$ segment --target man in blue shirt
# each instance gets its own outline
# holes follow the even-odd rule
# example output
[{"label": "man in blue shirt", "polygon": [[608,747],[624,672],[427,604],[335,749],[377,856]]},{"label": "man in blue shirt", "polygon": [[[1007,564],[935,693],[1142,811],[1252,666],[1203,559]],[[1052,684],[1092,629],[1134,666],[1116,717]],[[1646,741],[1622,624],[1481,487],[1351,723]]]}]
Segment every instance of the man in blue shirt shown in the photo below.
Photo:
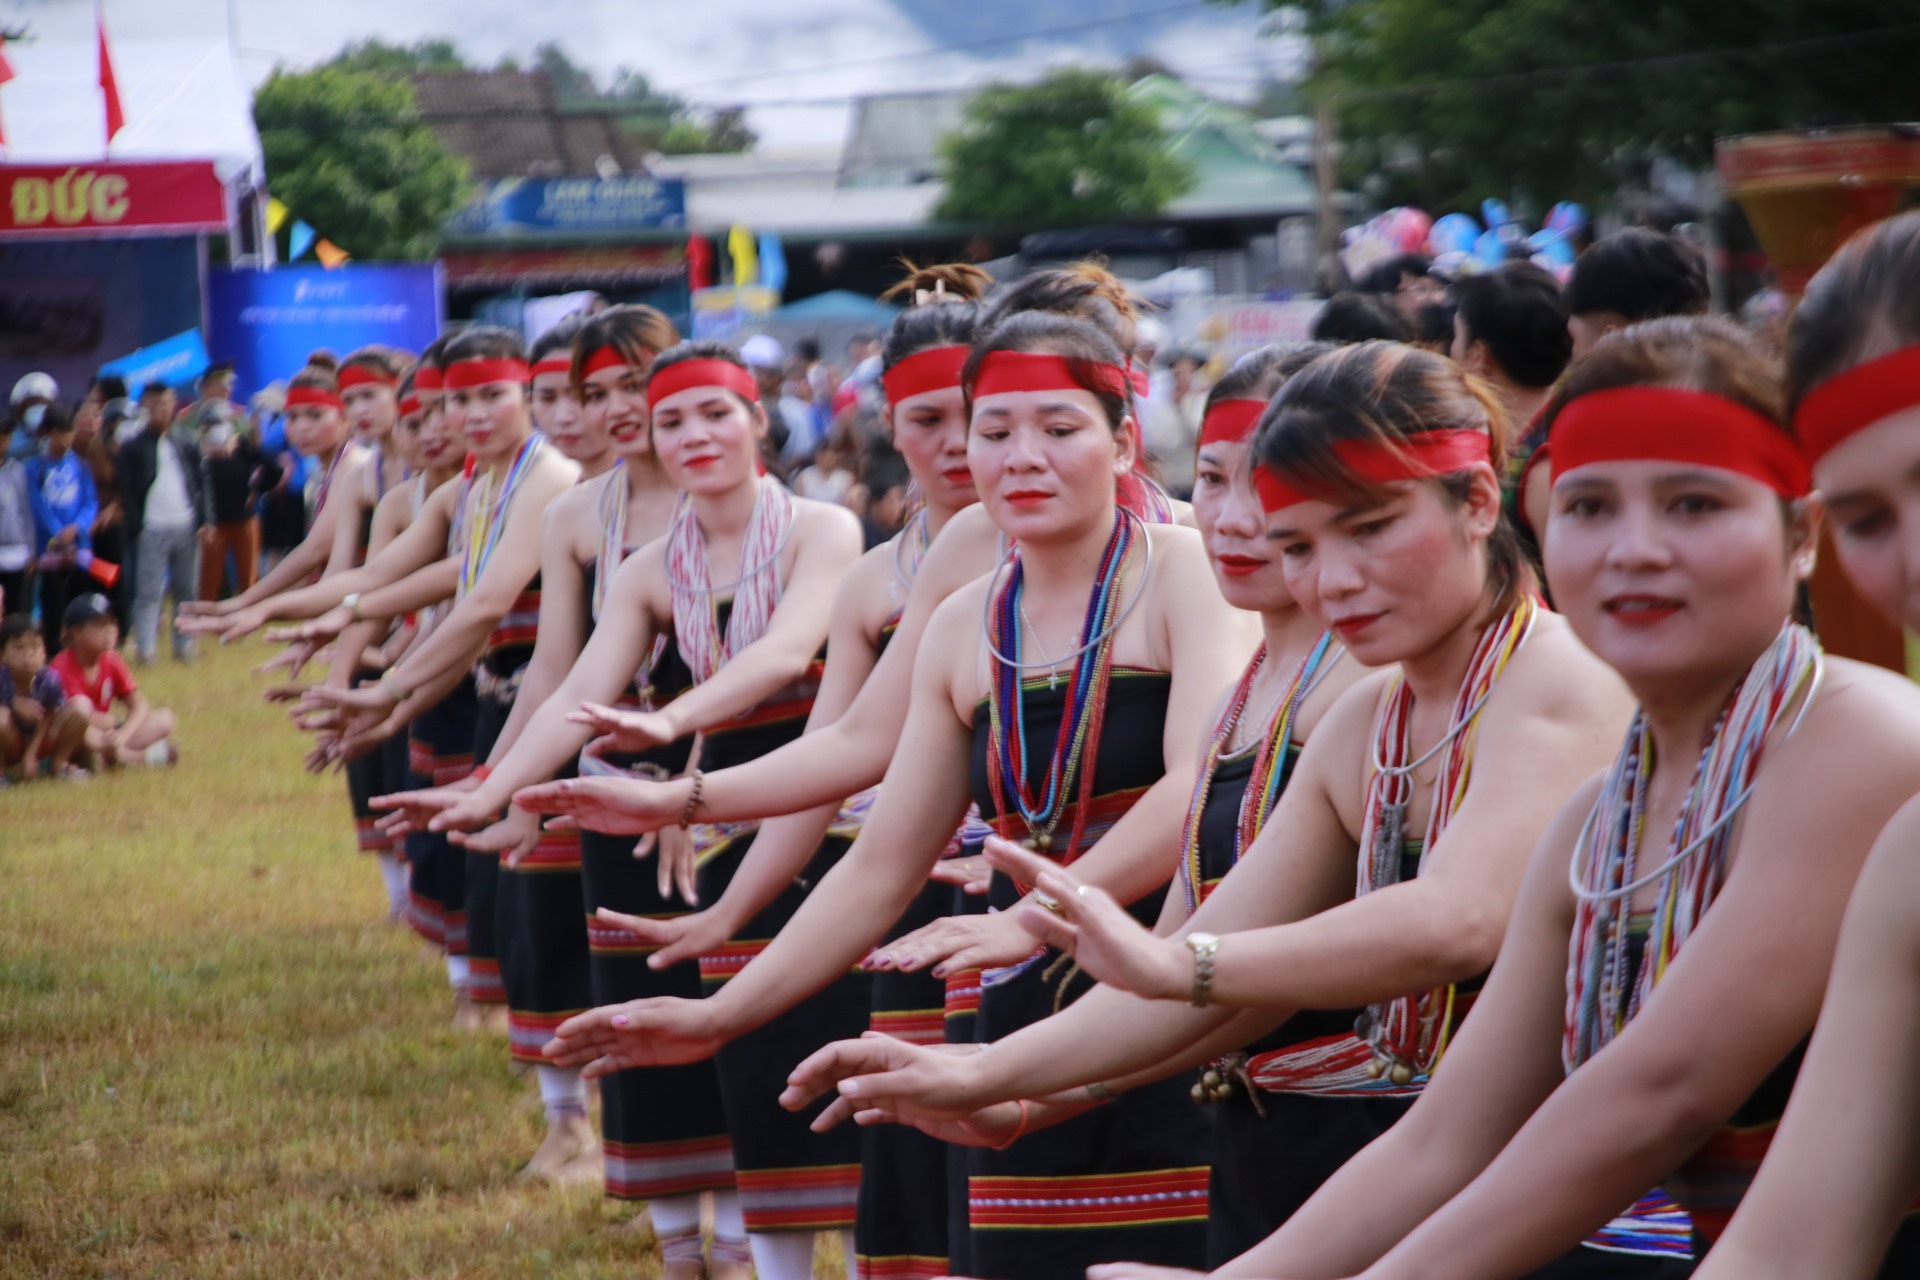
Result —
[{"label": "man in blue shirt", "polygon": [[63,404],[46,405],[41,426],[41,452],[27,461],[27,475],[36,528],[42,629],[48,653],[59,648],[61,622],[68,600],[91,589],[86,567],[91,561],[91,529],[98,512],[98,497],[90,467],[72,449],[74,427],[70,411]]}]

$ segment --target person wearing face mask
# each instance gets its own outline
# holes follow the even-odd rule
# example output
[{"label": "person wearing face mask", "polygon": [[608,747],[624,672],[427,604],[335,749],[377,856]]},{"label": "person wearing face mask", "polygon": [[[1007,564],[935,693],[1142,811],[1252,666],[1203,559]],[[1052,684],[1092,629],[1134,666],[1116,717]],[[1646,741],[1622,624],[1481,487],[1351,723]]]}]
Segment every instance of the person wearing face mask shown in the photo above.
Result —
[{"label": "person wearing face mask", "polygon": [[9,401],[9,417],[15,431],[6,455],[23,461],[37,451],[38,434],[46,406],[56,401],[59,394],[57,382],[48,374],[36,371],[23,376],[14,384]]}]

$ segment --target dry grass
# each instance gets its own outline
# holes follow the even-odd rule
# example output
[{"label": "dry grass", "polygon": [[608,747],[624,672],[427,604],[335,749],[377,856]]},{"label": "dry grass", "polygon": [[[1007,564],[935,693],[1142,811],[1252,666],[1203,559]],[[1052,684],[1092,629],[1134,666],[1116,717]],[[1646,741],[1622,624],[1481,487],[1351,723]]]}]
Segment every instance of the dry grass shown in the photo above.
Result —
[{"label": "dry grass", "polygon": [[259,697],[248,669],[264,649],[209,650],[189,669],[164,663],[143,674],[150,694],[182,715],[185,762],[173,771],[136,771],[78,786],[46,783],[0,791],[0,1277],[656,1276],[656,1258],[646,1238],[607,1230],[622,1214],[593,1189],[521,1191],[509,1182],[542,1130],[538,1094],[509,1071],[503,1039],[461,1036],[446,1027],[449,1004],[442,964],[405,931],[383,924],[384,898],[375,866],[355,853],[342,781],[303,774],[297,737]]}]

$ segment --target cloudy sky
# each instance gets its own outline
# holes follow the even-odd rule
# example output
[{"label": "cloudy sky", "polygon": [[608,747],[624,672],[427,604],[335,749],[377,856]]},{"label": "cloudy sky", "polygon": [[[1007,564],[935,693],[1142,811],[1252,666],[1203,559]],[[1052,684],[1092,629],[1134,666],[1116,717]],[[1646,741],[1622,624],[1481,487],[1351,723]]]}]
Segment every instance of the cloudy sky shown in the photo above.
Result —
[{"label": "cloudy sky", "polygon": [[[1132,52],[1154,55],[1221,98],[1250,95],[1263,72],[1291,69],[1299,53],[1290,40],[1257,38],[1265,23],[1251,3],[1232,8],[1168,0],[1128,0],[1126,11],[1160,15],[1152,36],[1129,36],[1137,24],[1101,25],[1015,43],[946,51],[887,0],[724,0],[692,7],[675,0],[293,0],[106,0],[109,30],[116,37],[198,34],[223,39],[236,28],[242,71],[256,83],[278,63],[297,66],[323,59],[351,40],[372,36],[399,43],[451,35],[468,59],[484,66],[550,39],[604,78],[623,65],[644,73],[658,87],[707,104],[760,103],[751,118],[766,147],[829,144],[843,137],[847,96],[863,92],[965,85],[1068,61],[1107,60]],[[0,21],[58,35],[90,33],[92,0],[0,0]]]}]

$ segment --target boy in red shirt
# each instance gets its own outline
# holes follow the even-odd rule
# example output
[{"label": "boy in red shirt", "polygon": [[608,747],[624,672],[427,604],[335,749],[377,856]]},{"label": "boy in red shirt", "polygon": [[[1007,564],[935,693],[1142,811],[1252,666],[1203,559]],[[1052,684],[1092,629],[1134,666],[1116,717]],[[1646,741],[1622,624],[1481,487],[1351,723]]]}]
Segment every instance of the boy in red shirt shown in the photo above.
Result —
[{"label": "boy in red shirt", "polygon": [[[171,740],[176,721],[171,710],[152,708],[117,650],[120,630],[104,594],[88,593],[70,601],[62,619],[67,645],[48,665],[59,676],[69,698],[86,704],[91,723],[86,735],[86,747],[100,766],[175,763],[179,752]],[[115,716],[115,703],[125,704],[125,719]]]}]

